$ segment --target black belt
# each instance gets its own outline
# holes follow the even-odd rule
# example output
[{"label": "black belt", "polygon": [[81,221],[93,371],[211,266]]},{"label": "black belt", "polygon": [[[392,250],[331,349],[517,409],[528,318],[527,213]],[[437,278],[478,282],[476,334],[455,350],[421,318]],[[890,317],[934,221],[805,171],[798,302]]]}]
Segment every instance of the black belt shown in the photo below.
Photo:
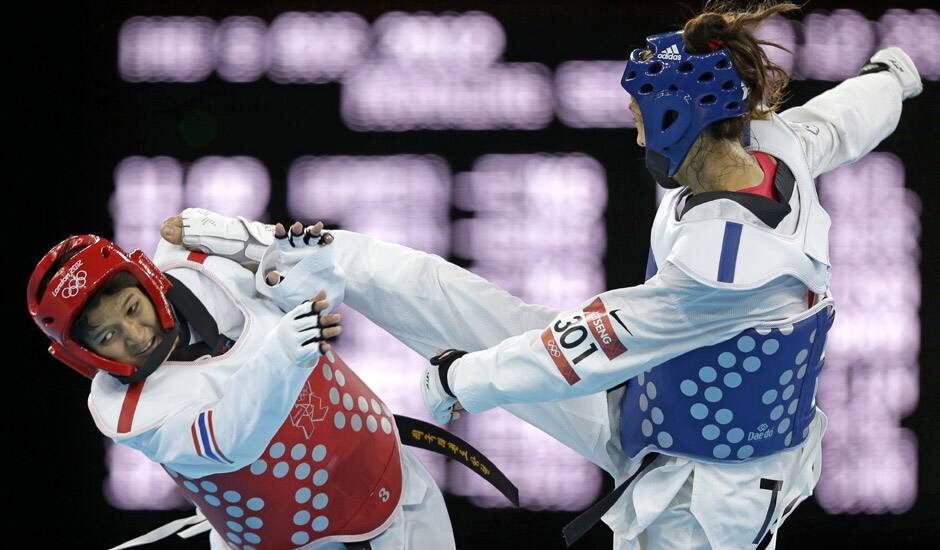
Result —
[{"label": "black belt", "polygon": [[[401,415],[394,415],[402,444],[423,449],[446,456],[459,462],[476,473],[500,492],[515,506],[519,506],[518,489],[487,457],[471,445],[457,436],[435,425],[413,418]],[[372,550],[369,541],[345,543],[346,550]]]},{"label": "black belt", "polygon": [[598,501],[562,529],[567,548],[572,545],[590,530],[615,503],[621,496],[632,481],[652,463],[655,458],[660,455],[657,453],[649,453],[644,458],[639,469],[610,493]]},{"label": "black belt", "polygon": [[399,415],[393,415],[399,430],[401,442],[405,445],[431,451],[448,457],[459,462],[476,473],[501,493],[515,506],[519,506],[518,489],[490,460],[470,444],[453,434],[435,425],[410,417]]}]

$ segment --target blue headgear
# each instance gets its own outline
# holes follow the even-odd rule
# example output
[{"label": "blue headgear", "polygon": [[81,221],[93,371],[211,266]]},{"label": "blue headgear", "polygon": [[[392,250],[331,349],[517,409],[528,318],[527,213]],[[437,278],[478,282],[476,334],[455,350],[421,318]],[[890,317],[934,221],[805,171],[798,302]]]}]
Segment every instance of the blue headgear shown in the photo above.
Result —
[{"label": "blue headgear", "polygon": [[708,125],[719,120],[739,116],[748,112],[746,100],[747,90],[734,67],[728,50],[722,47],[712,52],[696,55],[686,51],[681,30],[647,37],[648,49],[654,53],[644,61],[641,57],[645,50],[637,48],[633,51],[626,66],[622,81],[623,88],[636,100],[644,122],[646,146],[646,166],[660,185],[669,188],[678,187],[678,183],[672,178],[685,158],[695,140]]}]

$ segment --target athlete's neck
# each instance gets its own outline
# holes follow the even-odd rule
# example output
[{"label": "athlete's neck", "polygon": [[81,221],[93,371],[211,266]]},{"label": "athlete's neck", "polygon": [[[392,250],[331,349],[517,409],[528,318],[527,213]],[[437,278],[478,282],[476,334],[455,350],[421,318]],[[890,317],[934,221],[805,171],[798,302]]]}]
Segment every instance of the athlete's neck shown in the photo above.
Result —
[{"label": "athlete's neck", "polygon": [[744,149],[739,142],[728,140],[715,140],[703,134],[695,143],[673,179],[690,188],[693,194],[717,191],[735,191],[758,185],[763,181],[764,174],[758,161]]}]

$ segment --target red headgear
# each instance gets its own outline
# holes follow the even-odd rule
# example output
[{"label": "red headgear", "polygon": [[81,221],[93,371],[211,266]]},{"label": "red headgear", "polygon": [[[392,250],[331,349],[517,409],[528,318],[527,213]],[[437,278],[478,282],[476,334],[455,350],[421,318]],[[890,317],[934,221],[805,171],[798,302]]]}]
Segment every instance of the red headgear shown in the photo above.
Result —
[{"label": "red headgear", "polygon": [[[30,278],[27,291],[28,309],[35,323],[53,341],[49,349],[51,355],[87,377],[93,378],[99,369],[123,377],[134,375],[138,367],[105,358],[87,349],[73,339],[70,334],[71,328],[87,301],[104,281],[118,272],[126,271],[137,279],[154,304],[164,330],[171,330],[174,326],[173,312],[165,294],[171,283],[139,249],[128,254],[114,243],[94,235],[81,235],[68,238],[52,249],[38,264]],[[81,251],[62,265],[53,275],[42,296],[38,295],[40,284],[59,258],[76,248]]]}]

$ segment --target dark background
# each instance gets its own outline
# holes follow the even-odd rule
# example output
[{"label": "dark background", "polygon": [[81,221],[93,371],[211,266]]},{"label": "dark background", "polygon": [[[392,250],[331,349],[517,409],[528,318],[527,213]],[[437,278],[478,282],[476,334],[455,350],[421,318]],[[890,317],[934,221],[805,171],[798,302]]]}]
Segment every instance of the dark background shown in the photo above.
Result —
[{"label": "dark background", "polygon": [[[439,11],[479,9],[494,15],[505,27],[508,41],[504,61],[538,61],[552,68],[570,59],[621,59],[649,33],[676,28],[692,8],[666,1],[602,3],[496,2],[320,2],[167,2],[154,4],[123,3],[47,8],[8,17],[8,98],[7,165],[16,168],[7,185],[7,233],[16,244],[11,281],[5,294],[4,338],[12,356],[4,367],[14,374],[4,380],[9,427],[5,438],[4,499],[16,514],[5,518],[26,542],[5,547],[103,548],[125,541],[180,516],[182,512],[127,512],[110,508],[102,494],[104,444],[86,409],[88,382],[48,357],[46,339],[33,327],[23,306],[22,290],[36,260],[69,233],[113,234],[107,204],[113,189],[113,171],[119,160],[132,155],[167,155],[186,161],[207,155],[251,154],[267,166],[272,180],[270,219],[285,219],[286,170],[292,160],[304,154],[350,154],[437,153],[447,158],[455,172],[470,169],[474,158],[491,152],[584,151],[604,164],[609,182],[607,281],[611,288],[641,283],[655,192],[631,130],[571,129],[557,121],[541,131],[419,131],[400,133],[357,133],[346,128],[338,115],[339,85],[281,85],[263,79],[251,84],[229,84],[213,76],[197,84],[129,84],[116,74],[117,33],[121,23],[132,15],[205,15],[217,20],[230,15],[256,15],[269,21],[283,11],[356,11],[370,21],[390,9]],[[932,431],[940,419],[937,395],[940,378],[932,369],[940,352],[931,332],[939,328],[936,286],[931,285],[937,264],[937,175],[938,82],[926,82],[922,97],[906,102],[899,127],[878,149],[898,154],[907,168],[907,185],[923,199],[921,399],[917,410],[902,422],[919,436],[919,496],[913,509],[901,515],[827,515],[811,500],[799,507],[779,535],[779,548],[926,546],[938,535],[938,442]],[[479,509],[462,498],[447,498],[459,548],[563,548],[559,529],[576,514]],[[210,112],[218,124],[218,136],[204,147],[192,148],[180,136],[180,122],[191,113]],[[805,11],[848,6],[875,20],[889,7],[928,8],[930,2],[852,2],[811,1]],[[796,105],[836,84],[830,82],[796,81],[789,105]],[[610,533],[600,525],[577,548],[610,548]],[[190,542],[170,539],[154,547],[207,548],[205,536]]]}]

